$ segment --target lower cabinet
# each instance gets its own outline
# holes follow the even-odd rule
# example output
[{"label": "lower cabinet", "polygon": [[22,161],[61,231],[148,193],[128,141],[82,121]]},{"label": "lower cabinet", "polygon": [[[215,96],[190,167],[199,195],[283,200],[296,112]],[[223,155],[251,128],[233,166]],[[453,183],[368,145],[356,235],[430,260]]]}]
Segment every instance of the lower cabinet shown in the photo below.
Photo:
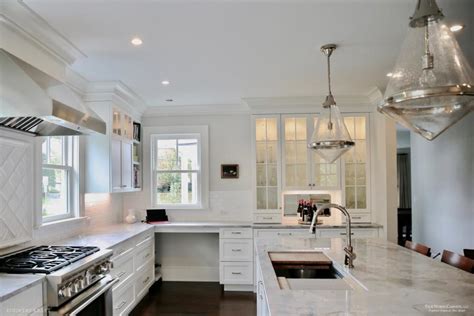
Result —
[{"label": "lower cabinet", "polygon": [[13,315],[18,316],[41,316],[46,315],[46,305],[44,301],[43,294],[43,284],[42,282],[21,292],[14,296],[9,298],[2,302],[0,302],[0,315],[5,316]]},{"label": "lower cabinet", "polygon": [[131,238],[111,248],[114,253],[112,258],[113,266],[111,271],[111,275],[119,279],[112,292],[113,300],[113,315],[127,315],[140,301],[146,294],[151,286],[154,282],[154,231],[149,231]]},{"label": "lower cabinet", "polygon": [[266,316],[270,315],[270,313],[266,295],[263,279],[261,270],[260,265],[257,258],[256,267],[256,281],[257,287],[256,291],[257,299],[257,316]]}]

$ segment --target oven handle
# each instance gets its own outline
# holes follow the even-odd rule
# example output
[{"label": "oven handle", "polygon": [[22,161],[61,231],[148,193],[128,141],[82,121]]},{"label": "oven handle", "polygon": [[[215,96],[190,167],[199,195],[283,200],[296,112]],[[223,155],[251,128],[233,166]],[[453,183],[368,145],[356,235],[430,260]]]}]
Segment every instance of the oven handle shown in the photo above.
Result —
[{"label": "oven handle", "polygon": [[[84,309],[100,296],[107,291],[119,281],[118,277],[113,279],[109,276],[106,276],[105,278],[99,281],[99,283],[105,283],[103,284],[98,284],[92,287],[85,292],[80,295],[88,298],[84,301],[78,302],[79,303],[68,308],[66,307],[66,311],[61,311],[62,309],[59,312],[60,315],[67,315],[74,316]],[[92,292],[93,294],[92,296],[88,297]]]}]

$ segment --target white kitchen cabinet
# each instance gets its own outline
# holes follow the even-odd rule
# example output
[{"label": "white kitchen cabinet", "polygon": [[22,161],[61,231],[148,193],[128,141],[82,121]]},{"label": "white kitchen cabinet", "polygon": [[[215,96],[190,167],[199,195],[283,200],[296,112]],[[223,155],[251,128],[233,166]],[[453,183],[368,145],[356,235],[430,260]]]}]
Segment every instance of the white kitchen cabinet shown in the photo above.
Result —
[{"label": "white kitchen cabinet", "polygon": [[333,163],[328,163],[312,150],[308,148],[308,144],[311,138],[317,120],[317,116],[310,114],[302,114],[298,115],[281,115],[282,137],[282,191],[297,190],[335,190],[340,189],[340,160]]},{"label": "white kitchen cabinet", "polygon": [[140,168],[141,160],[141,156],[140,152],[141,148],[139,141],[134,139],[134,121],[131,116],[112,103],[108,102],[89,102],[88,104],[107,124],[107,135],[92,135],[85,138],[86,147],[85,154],[85,160],[86,174],[85,178],[86,192],[91,193],[104,193],[127,192],[137,191],[141,190],[141,172]]},{"label": "white kitchen cabinet", "polygon": [[5,316],[41,316],[46,315],[45,299],[43,296],[43,283],[41,282],[11,297],[0,303],[0,315]]},{"label": "white kitchen cabinet", "polygon": [[270,312],[266,295],[261,268],[258,260],[257,258],[256,267],[256,281],[257,287],[256,291],[257,297],[257,316],[269,316]]}]

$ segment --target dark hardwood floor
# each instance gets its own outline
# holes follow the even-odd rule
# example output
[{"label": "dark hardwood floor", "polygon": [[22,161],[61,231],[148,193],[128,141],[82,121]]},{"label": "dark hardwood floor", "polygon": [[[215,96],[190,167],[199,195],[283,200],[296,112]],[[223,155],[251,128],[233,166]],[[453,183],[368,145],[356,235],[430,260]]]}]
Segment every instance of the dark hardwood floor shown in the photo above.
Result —
[{"label": "dark hardwood floor", "polygon": [[161,315],[169,316],[188,315],[227,316],[249,316],[256,315],[256,297],[254,293],[246,292],[224,292],[222,288],[218,283],[198,282],[159,282],[154,285],[149,292],[130,314],[132,316],[140,316],[144,315],[148,316]]}]

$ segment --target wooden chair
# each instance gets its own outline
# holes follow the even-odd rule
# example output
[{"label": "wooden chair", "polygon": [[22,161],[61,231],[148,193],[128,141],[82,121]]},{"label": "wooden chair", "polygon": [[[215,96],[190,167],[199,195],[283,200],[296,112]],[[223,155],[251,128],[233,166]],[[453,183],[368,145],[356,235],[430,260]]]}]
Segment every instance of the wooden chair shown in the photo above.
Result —
[{"label": "wooden chair", "polygon": [[471,273],[474,273],[474,260],[471,259],[467,257],[445,250],[444,249],[442,256],[441,261],[455,267]]},{"label": "wooden chair", "polygon": [[464,256],[474,260],[474,249],[465,249],[463,250],[464,252]]},{"label": "wooden chair", "polygon": [[412,242],[407,240],[405,243],[405,247],[426,256],[431,257],[431,249],[423,244],[415,243]]}]

